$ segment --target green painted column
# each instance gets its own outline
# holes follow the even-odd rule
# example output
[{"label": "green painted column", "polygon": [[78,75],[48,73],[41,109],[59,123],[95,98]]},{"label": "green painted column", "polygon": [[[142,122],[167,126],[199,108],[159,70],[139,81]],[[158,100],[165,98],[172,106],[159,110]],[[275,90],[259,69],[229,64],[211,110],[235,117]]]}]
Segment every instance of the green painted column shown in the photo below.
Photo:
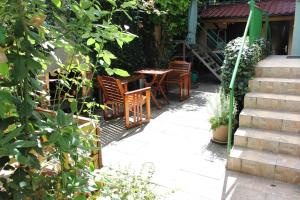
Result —
[{"label": "green painted column", "polygon": [[188,21],[188,34],[186,38],[187,43],[190,44],[196,44],[196,37],[197,27],[198,9],[198,5],[197,0],[192,0],[190,4],[189,10]]},{"label": "green painted column", "polygon": [[296,0],[296,7],[295,14],[294,29],[293,33],[292,50],[292,56],[300,56],[300,0]]}]

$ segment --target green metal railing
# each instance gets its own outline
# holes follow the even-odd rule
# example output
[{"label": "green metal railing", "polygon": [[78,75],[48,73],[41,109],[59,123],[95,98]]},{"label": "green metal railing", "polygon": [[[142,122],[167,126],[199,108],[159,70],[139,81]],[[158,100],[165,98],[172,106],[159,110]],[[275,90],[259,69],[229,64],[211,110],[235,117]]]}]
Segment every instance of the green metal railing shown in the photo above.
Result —
[{"label": "green metal railing", "polygon": [[249,43],[250,45],[254,43],[257,39],[261,38],[262,34],[263,26],[263,15],[265,15],[265,21],[266,25],[265,29],[265,33],[264,37],[268,40],[269,38],[269,41],[271,36],[270,33],[270,29],[268,15],[267,13],[256,6],[254,0],[250,0],[249,3],[250,11],[245,30],[242,40],[242,44],[238,53],[237,59],[234,68],[229,88],[230,90],[230,103],[229,112],[228,137],[227,152],[230,153],[232,146],[232,134],[233,130],[234,106],[234,94],[235,82],[237,75],[238,70],[240,63],[242,54],[245,44],[248,32],[249,34]]}]

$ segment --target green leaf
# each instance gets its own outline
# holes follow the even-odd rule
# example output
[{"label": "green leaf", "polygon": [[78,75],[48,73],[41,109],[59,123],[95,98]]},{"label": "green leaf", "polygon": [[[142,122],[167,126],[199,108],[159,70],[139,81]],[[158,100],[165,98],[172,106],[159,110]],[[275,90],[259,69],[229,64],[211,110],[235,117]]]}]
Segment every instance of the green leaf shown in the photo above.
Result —
[{"label": "green leaf", "polygon": [[[17,118],[15,117],[8,117],[10,118],[6,118],[2,120],[0,120],[0,134],[1,132],[2,132],[6,129],[11,125],[17,121]],[[0,139],[1,137],[1,133],[0,135]],[[0,115],[1,117],[1,113]]]},{"label": "green leaf", "polygon": [[114,70],[110,68],[106,67],[105,70],[106,71],[109,76],[110,74],[110,76],[114,74]]},{"label": "green leaf", "polygon": [[20,107],[18,111],[19,115],[23,117],[27,117],[31,116],[34,109],[34,106],[32,100],[31,101],[23,102],[22,103],[20,106]]},{"label": "green leaf", "polygon": [[119,39],[120,39],[124,42],[129,43],[130,42],[137,37],[136,35],[129,33],[120,33]]},{"label": "green leaf", "polygon": [[105,62],[106,63],[109,65],[111,64],[111,59],[106,53],[103,57],[103,59]]},{"label": "green leaf", "polygon": [[86,9],[90,7],[92,3],[90,2],[92,1],[86,0],[81,0],[80,3],[80,7],[84,9]]},{"label": "green leaf", "polygon": [[49,141],[49,142],[54,143],[56,143],[60,138],[60,134],[57,132],[53,132],[50,134]]},{"label": "green leaf", "polygon": [[30,78],[30,82],[34,90],[36,90],[41,91],[43,88],[40,82],[37,80],[33,78]]},{"label": "green leaf", "polygon": [[69,99],[70,104],[71,112],[74,113],[78,111],[77,105],[77,101],[74,99]]},{"label": "green leaf", "polygon": [[117,7],[116,2],[115,0],[107,0],[109,3],[115,7]]},{"label": "green leaf", "polygon": [[14,142],[13,145],[17,148],[24,148],[33,147],[37,146],[37,142],[35,141],[30,141],[18,140]]},{"label": "green leaf", "polygon": [[86,197],[82,195],[82,196],[75,197],[73,200],[86,200]]},{"label": "green leaf", "polygon": [[61,0],[51,0],[54,5],[59,8],[61,7]]},{"label": "green leaf", "polygon": [[121,6],[121,8],[125,9],[126,8],[135,8],[137,4],[136,0],[132,0],[130,1],[124,2]]},{"label": "green leaf", "polygon": [[66,122],[65,114],[60,108],[57,113],[57,122],[59,126],[64,126]]},{"label": "green leaf", "polygon": [[126,77],[130,76],[128,72],[124,70],[118,68],[114,68],[113,70],[115,74],[120,75],[118,76]]},{"label": "green leaf", "polygon": [[89,38],[87,41],[87,45],[89,45],[89,46],[94,44],[96,42],[94,38]]},{"label": "green leaf", "polygon": [[36,73],[40,70],[42,70],[42,65],[38,62],[32,59],[32,58],[28,58],[26,59],[26,63],[28,70],[29,70],[34,73]]},{"label": "green leaf", "polygon": [[23,130],[23,127],[20,127],[15,129],[11,132],[7,133],[7,135],[3,138],[0,140],[0,146],[4,146],[3,145],[8,143],[9,142],[13,139],[20,135],[22,130]]},{"label": "green leaf", "polygon": [[70,150],[69,145],[69,140],[70,142],[69,138],[65,137],[60,137],[60,139],[56,142],[59,144],[62,151],[67,152]]},{"label": "green leaf", "polygon": [[0,44],[4,44],[6,39],[5,33],[5,29],[1,26],[0,27]]},{"label": "green leaf", "polygon": [[19,38],[23,36],[24,34],[24,28],[25,30],[23,23],[21,22],[23,21],[19,19],[15,22],[14,29],[14,33],[17,38]]},{"label": "green leaf", "polygon": [[123,46],[124,42],[119,39],[116,39],[119,46],[121,49]]},{"label": "green leaf", "polygon": [[116,56],[109,51],[105,50],[104,50],[102,54],[98,55],[101,57],[103,57],[103,59],[105,62],[106,63],[109,65],[111,64],[111,60],[114,59],[116,59]]},{"label": "green leaf", "polygon": [[17,81],[20,81],[27,77],[27,69],[25,63],[27,58],[25,56],[15,55],[14,56],[10,56],[12,57],[8,59],[11,60],[12,60],[14,64],[14,67],[12,71],[12,78]]},{"label": "green leaf", "polygon": [[0,75],[2,75],[4,77],[8,77],[9,75],[9,65],[6,63],[0,63]]},{"label": "green leaf", "polygon": [[102,48],[99,43],[95,43],[95,49],[98,53],[101,52]]}]

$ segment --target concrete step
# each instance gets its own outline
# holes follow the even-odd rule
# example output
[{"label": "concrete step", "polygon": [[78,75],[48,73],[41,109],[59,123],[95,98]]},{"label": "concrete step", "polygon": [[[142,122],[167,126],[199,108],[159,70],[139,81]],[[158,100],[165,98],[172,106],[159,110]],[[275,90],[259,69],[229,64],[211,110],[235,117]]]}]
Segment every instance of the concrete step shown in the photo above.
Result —
[{"label": "concrete step", "polygon": [[255,69],[255,73],[256,77],[263,77],[280,78],[300,78],[300,65],[296,67],[271,67],[257,66]]},{"label": "concrete step", "polygon": [[275,111],[262,110],[258,109],[254,109],[244,108],[240,114],[239,119],[239,126],[242,127],[254,128],[261,129],[279,131],[289,132],[300,133],[300,113],[291,112]]},{"label": "concrete step", "polygon": [[244,104],[245,108],[265,109],[268,110],[286,111],[291,112],[300,112],[300,96],[294,95],[270,94],[272,93],[260,93],[250,92],[252,93],[248,93],[245,95]]},{"label": "concrete step", "polygon": [[249,87],[251,92],[262,93],[266,93],[283,94],[296,95],[300,95],[300,79],[296,79],[278,78],[255,78],[249,81]]},{"label": "concrete step", "polygon": [[235,132],[234,141],[234,145],[262,151],[267,151],[275,153],[287,154],[296,156],[300,156],[300,134],[287,132],[280,132],[276,131],[246,128],[241,127]]},{"label": "concrete step", "polygon": [[254,150],[241,147],[236,147],[236,146],[232,149],[228,158],[227,167],[230,170],[246,173],[250,174],[269,178],[291,183],[296,184],[300,184],[300,161],[299,157],[289,155],[285,154],[279,154],[263,151]]},{"label": "concrete step", "polygon": [[300,59],[286,59],[286,57],[278,56],[271,56],[263,60],[258,63],[255,69],[256,75],[256,77],[264,77],[283,78],[300,78]]}]

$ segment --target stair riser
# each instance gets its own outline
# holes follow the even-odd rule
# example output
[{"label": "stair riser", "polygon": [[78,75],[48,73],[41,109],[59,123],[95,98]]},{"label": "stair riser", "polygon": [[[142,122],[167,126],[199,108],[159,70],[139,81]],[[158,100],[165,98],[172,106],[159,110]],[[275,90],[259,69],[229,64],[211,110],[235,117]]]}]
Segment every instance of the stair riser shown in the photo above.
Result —
[{"label": "stair riser", "polygon": [[296,184],[300,184],[300,170],[292,168],[288,168],[274,165],[251,161],[249,160],[244,160],[239,158],[235,158],[229,157],[228,159],[227,168],[230,170],[234,171],[241,172],[253,175],[260,176],[272,179],[274,179],[290,183]]},{"label": "stair riser", "polygon": [[300,78],[300,66],[299,68],[293,67],[256,67],[255,70],[256,77],[264,77],[281,78]]},{"label": "stair riser", "polygon": [[280,94],[281,94],[300,95],[300,83],[288,82],[276,82],[266,81],[250,80],[249,83],[250,91],[253,92],[269,93]]},{"label": "stair riser", "polygon": [[296,144],[279,142],[277,141],[263,140],[265,139],[247,137],[243,136],[235,135],[234,144],[234,145],[242,147],[246,147],[250,149],[253,149],[263,151],[267,151],[275,153],[287,154],[295,156],[300,156],[300,145]]},{"label": "stair riser", "polygon": [[268,110],[279,111],[296,112],[300,112],[300,101],[286,100],[279,99],[275,99],[256,97],[247,97],[246,95],[244,102],[245,108],[263,109]]},{"label": "stair riser", "polygon": [[279,131],[284,131],[289,132],[300,133],[300,121],[296,121],[277,119],[267,118],[263,117],[251,116],[240,114],[239,122],[239,126],[242,127],[246,127],[253,128],[270,130]]}]

